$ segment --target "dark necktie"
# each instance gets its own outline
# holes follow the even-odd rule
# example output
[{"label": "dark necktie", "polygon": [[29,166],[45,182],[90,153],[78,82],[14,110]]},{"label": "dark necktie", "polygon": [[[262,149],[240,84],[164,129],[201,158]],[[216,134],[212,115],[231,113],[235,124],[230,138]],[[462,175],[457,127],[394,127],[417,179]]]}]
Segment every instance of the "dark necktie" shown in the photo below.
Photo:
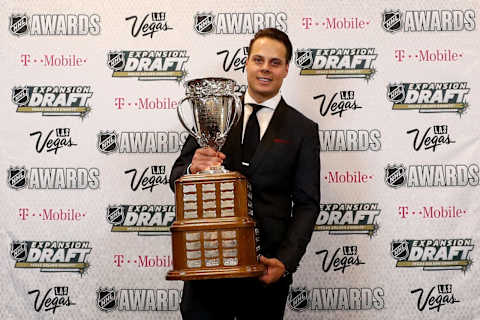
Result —
[{"label": "dark necktie", "polygon": [[242,161],[247,163],[251,163],[250,162],[260,141],[260,128],[256,113],[265,106],[254,104],[249,104],[252,108],[252,112],[248,120],[245,128],[245,132],[243,142],[243,150]]}]

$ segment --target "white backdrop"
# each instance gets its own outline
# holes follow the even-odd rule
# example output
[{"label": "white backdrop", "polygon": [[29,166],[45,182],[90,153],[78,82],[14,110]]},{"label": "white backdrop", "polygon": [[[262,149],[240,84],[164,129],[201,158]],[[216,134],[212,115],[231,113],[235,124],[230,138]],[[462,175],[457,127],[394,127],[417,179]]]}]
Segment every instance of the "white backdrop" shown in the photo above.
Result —
[{"label": "white backdrop", "polygon": [[[245,91],[246,80],[243,65],[251,34],[262,26],[277,27],[289,33],[295,52],[281,93],[287,102],[320,124],[322,212],[311,243],[294,278],[285,319],[480,319],[480,293],[477,244],[479,240],[478,195],[479,174],[478,81],[474,78],[480,67],[478,19],[480,8],[478,1],[347,1],[325,2],[249,1],[229,2],[208,0],[203,2],[177,1],[67,1],[9,1],[2,4],[0,19],[5,24],[0,36],[0,62],[2,66],[1,150],[0,163],[5,181],[0,188],[4,223],[0,229],[4,258],[0,259],[2,319],[178,319],[182,283],[163,280],[172,263],[168,227],[174,216],[174,196],[165,182],[186,135],[176,115],[177,102],[184,96],[183,80],[217,75],[235,79]],[[57,93],[72,86],[84,88],[77,95]],[[161,57],[153,63],[150,52]],[[77,249],[56,249],[63,244]],[[135,68],[136,61],[148,69]],[[139,72],[126,77],[125,71]]]}]

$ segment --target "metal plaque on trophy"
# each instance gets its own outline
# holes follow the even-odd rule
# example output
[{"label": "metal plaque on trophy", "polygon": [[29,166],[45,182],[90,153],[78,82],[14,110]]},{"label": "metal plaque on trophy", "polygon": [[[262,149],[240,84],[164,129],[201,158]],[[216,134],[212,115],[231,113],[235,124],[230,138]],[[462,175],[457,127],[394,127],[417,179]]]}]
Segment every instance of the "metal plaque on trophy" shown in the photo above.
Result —
[{"label": "metal plaque on trophy", "polygon": [[[264,273],[264,266],[257,262],[255,223],[248,213],[247,194],[247,180],[241,173],[228,171],[222,166],[216,166],[196,174],[187,174],[175,181],[176,220],[171,227],[172,238],[173,270],[169,271],[166,280],[192,280],[226,278],[256,277]],[[202,148],[208,146],[218,151],[224,144],[229,131],[241,116],[241,102],[234,92],[236,84],[234,80],[222,78],[202,78],[188,81],[186,85],[186,96],[179,105],[177,110],[181,123],[197,141]],[[193,123],[188,125],[183,112],[183,106],[185,101],[189,102]]]}]

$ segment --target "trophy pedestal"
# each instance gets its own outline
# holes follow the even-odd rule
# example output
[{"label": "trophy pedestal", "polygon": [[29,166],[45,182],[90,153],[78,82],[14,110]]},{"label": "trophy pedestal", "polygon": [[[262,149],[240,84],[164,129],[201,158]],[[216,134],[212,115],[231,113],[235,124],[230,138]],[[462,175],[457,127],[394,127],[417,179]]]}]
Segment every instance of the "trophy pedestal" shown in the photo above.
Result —
[{"label": "trophy pedestal", "polygon": [[226,173],[185,175],[175,182],[176,209],[176,219],[171,228],[172,236],[173,270],[168,272],[166,280],[191,280],[229,278],[256,277],[264,273],[264,266],[256,261],[256,247],[255,222],[248,216],[247,195],[247,182],[244,176],[236,172]]}]

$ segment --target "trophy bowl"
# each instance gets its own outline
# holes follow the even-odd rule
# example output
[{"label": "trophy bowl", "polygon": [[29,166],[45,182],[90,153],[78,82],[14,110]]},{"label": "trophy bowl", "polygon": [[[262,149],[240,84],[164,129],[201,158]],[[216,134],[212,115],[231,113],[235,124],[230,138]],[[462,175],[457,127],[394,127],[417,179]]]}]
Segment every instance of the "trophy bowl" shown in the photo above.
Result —
[{"label": "trophy bowl", "polygon": [[[190,80],[185,84],[186,92],[186,96],[179,104],[177,110],[178,116],[183,126],[197,141],[201,147],[210,147],[216,151],[220,151],[225,141],[228,133],[233,126],[239,121],[242,110],[241,101],[235,93],[236,81],[226,78],[211,77]],[[189,102],[190,110],[193,120],[189,124],[185,115],[184,108],[186,100]],[[211,168],[205,172],[211,173],[220,172],[228,172],[221,166]]]}]

